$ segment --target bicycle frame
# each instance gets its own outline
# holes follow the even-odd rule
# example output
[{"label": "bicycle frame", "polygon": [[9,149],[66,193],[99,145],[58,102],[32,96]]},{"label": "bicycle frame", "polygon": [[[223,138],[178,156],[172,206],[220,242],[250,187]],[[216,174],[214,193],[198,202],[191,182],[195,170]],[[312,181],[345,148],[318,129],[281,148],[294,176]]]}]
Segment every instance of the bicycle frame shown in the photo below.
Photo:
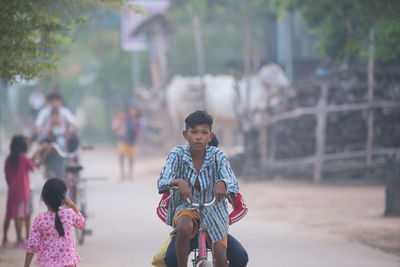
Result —
[{"label": "bicycle frame", "polygon": [[[79,210],[86,220],[88,216],[87,214],[86,191],[86,183],[82,180],[80,176],[80,172],[83,168],[79,165],[74,166],[68,166],[66,170],[66,182],[70,198],[75,202]],[[76,229],[76,237],[79,244],[83,244],[86,235],[91,233],[90,229],[86,229],[80,230]]]},{"label": "bicycle frame", "polygon": [[[195,248],[194,252],[194,257],[192,261],[194,267],[205,267],[212,266],[211,263],[207,259],[207,252],[206,241],[208,229],[208,226],[205,224],[204,215],[203,213],[205,208],[214,205],[216,198],[214,197],[212,201],[208,203],[204,203],[200,202],[196,203],[192,203],[188,197],[187,202],[193,207],[198,209],[200,217],[200,225],[198,235],[198,250],[199,256]],[[170,195],[167,199],[171,198],[174,193],[177,189],[177,187],[169,187],[169,186],[164,189],[159,190],[159,194],[169,191]]]},{"label": "bicycle frame", "polygon": [[[80,177],[80,173],[83,167],[75,162],[75,163],[67,165],[65,171],[65,180],[67,187],[67,193],[70,198],[74,201],[84,218],[87,219],[88,215],[87,212],[86,189],[86,181]],[[66,152],[62,150],[60,146],[56,143],[50,143],[54,149],[61,157],[65,159],[69,159],[76,158],[78,152],[78,148],[72,152]],[[77,240],[79,244],[83,244],[85,235],[91,235],[92,231],[89,229],[85,229],[81,230],[76,230],[76,234]],[[92,149],[89,147],[85,149]]]},{"label": "bicycle frame", "polygon": [[211,266],[211,263],[207,261],[207,256],[206,239],[208,230],[208,226],[205,224],[204,220],[204,216],[203,212],[205,208],[214,205],[216,198],[215,200],[215,196],[212,201],[208,203],[203,203],[201,202],[197,203],[193,203],[189,202],[192,207],[194,207],[199,208],[200,222],[200,226],[198,236],[198,246],[199,254],[197,258],[195,254],[195,258],[192,264],[196,267],[202,266],[203,263],[207,264]]}]

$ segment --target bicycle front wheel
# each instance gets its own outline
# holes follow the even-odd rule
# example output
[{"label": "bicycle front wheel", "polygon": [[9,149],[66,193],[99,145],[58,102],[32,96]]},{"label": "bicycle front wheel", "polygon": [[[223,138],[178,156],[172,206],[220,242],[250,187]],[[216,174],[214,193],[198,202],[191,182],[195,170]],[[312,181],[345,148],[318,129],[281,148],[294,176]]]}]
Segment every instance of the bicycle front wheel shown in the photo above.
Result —
[{"label": "bicycle front wheel", "polygon": [[[84,243],[85,237],[85,229],[81,230],[75,228],[75,232],[78,243],[81,245]],[[80,205],[78,205],[78,209],[79,209],[84,218],[86,218],[86,207],[84,203],[80,203]]]}]

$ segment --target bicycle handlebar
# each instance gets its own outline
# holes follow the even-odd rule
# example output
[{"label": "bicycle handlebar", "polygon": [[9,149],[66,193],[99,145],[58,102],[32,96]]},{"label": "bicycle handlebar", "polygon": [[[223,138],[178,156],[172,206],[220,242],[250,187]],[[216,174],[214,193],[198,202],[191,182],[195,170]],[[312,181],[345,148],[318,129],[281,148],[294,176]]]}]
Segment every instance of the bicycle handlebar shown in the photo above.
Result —
[{"label": "bicycle handlebar", "polygon": [[[173,193],[177,191],[179,187],[175,186],[163,185],[159,190],[159,194],[164,194],[168,193],[170,194],[169,199],[173,194]],[[208,207],[214,205],[216,198],[214,197],[212,201],[207,203],[200,203],[202,202],[196,203],[192,203],[190,199],[188,197],[186,201],[193,207],[197,207],[195,208],[202,207]]]},{"label": "bicycle handlebar", "polygon": [[73,158],[77,155],[78,151],[78,148],[72,152],[67,152],[63,151],[59,145],[55,142],[52,142],[51,145],[60,156],[64,158]]},{"label": "bicycle handlebar", "polygon": [[215,196],[212,201],[207,203],[193,203],[189,200],[191,199],[187,199],[188,203],[193,207],[197,207],[195,208],[202,207],[208,207],[214,205],[214,204],[216,200]]},{"label": "bicycle handlebar", "polygon": [[74,151],[70,152],[65,152],[56,142],[52,142],[51,145],[59,155],[63,158],[73,158],[77,156],[79,148],[83,150],[89,150],[93,149],[93,146],[89,145],[85,146],[78,146]]},{"label": "bicycle handlebar", "polygon": [[159,194],[164,194],[169,193],[171,194],[178,190],[178,187],[177,186],[173,186],[166,185],[162,186],[159,190]]}]

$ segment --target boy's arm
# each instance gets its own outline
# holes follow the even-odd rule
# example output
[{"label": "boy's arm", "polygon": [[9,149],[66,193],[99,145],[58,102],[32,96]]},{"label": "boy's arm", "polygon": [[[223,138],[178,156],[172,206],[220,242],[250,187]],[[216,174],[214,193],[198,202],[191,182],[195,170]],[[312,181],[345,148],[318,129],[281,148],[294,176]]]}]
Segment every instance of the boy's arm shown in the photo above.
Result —
[{"label": "boy's arm", "polygon": [[157,184],[159,189],[165,186],[177,186],[179,195],[181,199],[188,199],[192,200],[191,192],[185,180],[177,178],[176,174],[178,167],[178,163],[179,157],[178,159],[179,148],[175,147],[168,155],[167,158],[166,163],[163,167],[158,180]]},{"label": "boy's arm", "polygon": [[174,148],[168,155],[166,161],[166,162],[162,169],[160,173],[160,176],[157,182],[157,185],[159,189],[164,186],[169,185],[170,185],[171,181],[175,179],[176,177],[176,173],[178,162],[178,156],[177,152]]},{"label": "boy's arm", "polygon": [[218,164],[218,172],[219,176],[218,180],[217,185],[222,183],[223,182],[225,185],[226,190],[226,194],[233,193],[237,194],[238,192],[239,194],[239,189],[237,180],[230,166],[227,156],[222,152],[217,156]]}]

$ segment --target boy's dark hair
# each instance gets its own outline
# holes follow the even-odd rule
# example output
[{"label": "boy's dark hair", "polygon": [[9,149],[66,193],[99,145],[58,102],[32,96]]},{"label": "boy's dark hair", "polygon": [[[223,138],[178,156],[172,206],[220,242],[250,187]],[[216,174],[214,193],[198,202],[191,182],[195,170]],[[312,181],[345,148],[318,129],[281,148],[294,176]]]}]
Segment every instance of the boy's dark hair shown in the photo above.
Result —
[{"label": "boy's dark hair", "polygon": [[[186,126],[186,131],[190,128],[194,128],[196,125],[205,124],[209,125],[210,129],[210,132],[212,129],[213,119],[211,115],[204,111],[195,111],[187,116],[185,120]],[[217,138],[214,133],[214,135],[212,139],[208,144],[209,146],[213,146],[218,147],[219,143],[219,142]]]},{"label": "boy's dark hair", "polygon": [[195,111],[187,116],[185,120],[186,126],[186,130],[188,130],[190,128],[194,128],[196,125],[205,124],[209,125],[210,129],[210,132],[212,129],[213,119],[207,112],[203,111]]},{"label": "boy's dark hair", "polygon": [[14,136],[13,137],[10,146],[10,162],[13,167],[16,168],[18,164],[21,152],[22,153],[28,152],[27,151],[27,138],[22,135],[16,135]]},{"label": "boy's dark hair", "polygon": [[65,236],[65,232],[62,223],[58,214],[59,207],[61,206],[65,198],[66,193],[67,189],[66,185],[64,181],[58,178],[51,178],[44,184],[41,195],[43,200],[55,213],[55,227],[60,237]]},{"label": "boy's dark hair", "polygon": [[49,94],[48,93],[47,99],[51,101],[56,100],[58,100],[62,102],[63,100],[63,98],[61,94],[57,92],[53,92]]}]

